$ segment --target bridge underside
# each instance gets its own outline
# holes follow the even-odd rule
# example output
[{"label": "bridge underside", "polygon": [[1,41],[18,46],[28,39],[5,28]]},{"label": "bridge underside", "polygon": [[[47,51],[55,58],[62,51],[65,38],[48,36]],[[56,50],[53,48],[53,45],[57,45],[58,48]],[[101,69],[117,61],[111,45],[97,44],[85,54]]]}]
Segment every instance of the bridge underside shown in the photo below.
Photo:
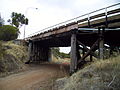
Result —
[{"label": "bridge underside", "polygon": [[[50,49],[48,48],[55,47],[66,47],[71,46],[71,59],[70,72],[72,73],[76,71],[77,69],[81,67],[84,62],[85,64],[85,58],[89,56],[90,56],[90,61],[92,61],[92,56],[96,57],[97,58],[103,59],[104,57],[104,50],[105,44],[109,45],[111,47],[119,47],[120,45],[120,39],[119,41],[120,35],[120,30],[110,29],[112,30],[107,30],[104,28],[98,28],[98,30],[91,29],[89,30],[82,30],[82,28],[78,28],[80,29],[74,29],[70,31],[63,33],[57,34],[42,38],[43,39],[37,39],[33,41],[30,41],[29,44],[30,60],[33,61],[48,61],[50,56]],[[83,55],[81,57],[80,51],[84,52],[83,53]],[[97,55],[95,52],[97,49],[99,52]],[[89,47],[91,48],[88,48]]]},{"label": "bridge underside", "polygon": [[[99,36],[98,32],[94,32],[94,30],[92,31],[88,31],[76,30],[72,30],[74,31],[62,33],[57,35],[50,36],[48,37],[42,38],[42,40],[38,39],[40,40],[36,40],[33,42],[41,44],[39,45],[43,47],[45,46],[50,47],[66,47],[71,46],[71,37],[74,32],[76,33],[76,37],[79,41],[83,43],[87,46],[91,47],[94,42],[99,38]],[[107,44],[111,46],[120,46],[120,39],[119,41],[120,35],[120,31],[117,31],[113,29],[114,30],[109,31],[105,31],[104,34],[104,40],[105,44]]]}]

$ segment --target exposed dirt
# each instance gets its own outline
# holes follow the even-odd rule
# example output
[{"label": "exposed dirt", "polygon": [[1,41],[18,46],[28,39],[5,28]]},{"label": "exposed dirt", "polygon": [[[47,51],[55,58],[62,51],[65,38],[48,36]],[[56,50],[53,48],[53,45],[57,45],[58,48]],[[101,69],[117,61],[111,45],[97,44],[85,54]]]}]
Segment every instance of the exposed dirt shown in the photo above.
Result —
[{"label": "exposed dirt", "polygon": [[15,74],[2,78],[0,78],[0,90],[52,90],[53,83],[55,79],[66,76],[67,74],[68,76],[68,72],[69,66],[57,64],[51,64],[45,63],[47,64],[43,63],[45,64],[36,64],[38,65],[33,64],[35,65],[31,64],[33,65],[28,65],[28,70],[26,70],[26,71]]}]

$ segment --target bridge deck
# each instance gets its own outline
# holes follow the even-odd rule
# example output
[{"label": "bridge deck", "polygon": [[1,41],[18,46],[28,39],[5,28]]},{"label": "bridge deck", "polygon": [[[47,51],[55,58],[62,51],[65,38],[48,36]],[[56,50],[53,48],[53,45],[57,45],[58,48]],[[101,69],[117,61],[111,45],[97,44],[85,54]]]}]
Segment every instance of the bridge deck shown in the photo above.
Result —
[{"label": "bridge deck", "polygon": [[[81,24],[77,23],[73,22],[75,23],[70,23],[69,25],[65,26],[64,25],[57,28],[53,28],[52,30],[49,30],[39,34],[33,35],[35,36],[30,37],[31,40],[35,40],[39,39],[39,40],[46,37],[47,39],[48,36],[52,36],[56,34],[59,34],[71,31],[74,29],[81,28],[86,28],[87,27],[88,29],[88,23],[85,23]],[[108,27],[106,28],[120,28],[120,13],[119,15],[115,15],[115,16],[108,17]],[[101,26],[105,27],[105,22],[106,24],[105,18],[101,18],[103,19],[99,19],[97,20],[91,21],[91,25],[90,23],[91,28],[97,28]]]},{"label": "bridge deck", "polygon": [[[42,30],[43,31],[38,32],[27,38],[28,39],[35,40],[50,36],[57,34],[68,32],[74,29],[83,28],[97,28],[103,26],[101,27],[112,28],[120,28],[120,9],[119,7],[118,5],[120,5],[120,3],[114,5],[112,5],[105,8],[100,9],[89,13],[84,15],[82,15],[73,19],[57,24]],[[110,9],[114,7],[115,7],[116,7],[115,9]],[[94,13],[98,13],[99,14],[94,14]],[[118,6],[117,8],[116,5],[117,6]]]},{"label": "bridge deck", "polygon": [[[79,40],[80,41],[84,43],[85,45],[90,46],[95,42],[98,37],[99,39],[98,30],[99,29],[94,29],[90,28],[92,29],[86,28],[78,28],[80,29],[73,30],[66,32],[58,34],[54,34],[47,37],[42,38],[44,37],[34,40],[36,42],[42,43],[40,44],[44,46],[45,45],[46,45],[50,47],[66,47],[71,45],[71,36],[73,31],[76,31],[77,33],[77,37]],[[105,43],[109,45],[120,46],[120,39],[119,41],[120,37],[120,29],[106,29],[104,35],[104,37]]]}]

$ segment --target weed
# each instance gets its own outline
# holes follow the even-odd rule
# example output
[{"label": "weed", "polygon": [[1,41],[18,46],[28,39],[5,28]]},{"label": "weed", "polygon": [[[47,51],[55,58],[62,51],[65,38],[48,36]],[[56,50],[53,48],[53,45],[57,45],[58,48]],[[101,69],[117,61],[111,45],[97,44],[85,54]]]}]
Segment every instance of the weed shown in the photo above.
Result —
[{"label": "weed", "polygon": [[63,82],[67,82],[61,87],[59,84],[58,89],[59,90],[119,90],[120,86],[120,82],[119,84],[120,78],[120,56],[116,57],[104,60],[100,60],[96,61],[80,70],[76,73],[71,76],[70,78],[63,80]]}]

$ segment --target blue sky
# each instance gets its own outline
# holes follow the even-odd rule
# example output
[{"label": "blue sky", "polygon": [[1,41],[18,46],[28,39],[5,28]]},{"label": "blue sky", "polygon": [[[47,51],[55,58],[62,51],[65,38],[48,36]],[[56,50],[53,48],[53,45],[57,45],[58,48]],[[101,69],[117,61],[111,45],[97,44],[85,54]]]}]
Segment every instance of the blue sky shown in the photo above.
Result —
[{"label": "blue sky", "polygon": [[[2,18],[4,18],[6,22],[8,19],[9,19],[12,12],[16,12],[20,13],[25,14],[25,13],[27,9],[27,13],[26,15],[29,20],[29,24],[30,25],[26,26],[26,36],[30,34],[40,30],[47,27],[67,20],[81,15],[95,10],[98,9],[114,4],[120,2],[120,0],[0,0],[0,11]],[[23,32],[24,28],[22,27],[20,30],[21,33],[20,38],[23,38]],[[38,10],[34,9],[37,8],[38,8]],[[5,23],[8,24],[7,22]]]}]

